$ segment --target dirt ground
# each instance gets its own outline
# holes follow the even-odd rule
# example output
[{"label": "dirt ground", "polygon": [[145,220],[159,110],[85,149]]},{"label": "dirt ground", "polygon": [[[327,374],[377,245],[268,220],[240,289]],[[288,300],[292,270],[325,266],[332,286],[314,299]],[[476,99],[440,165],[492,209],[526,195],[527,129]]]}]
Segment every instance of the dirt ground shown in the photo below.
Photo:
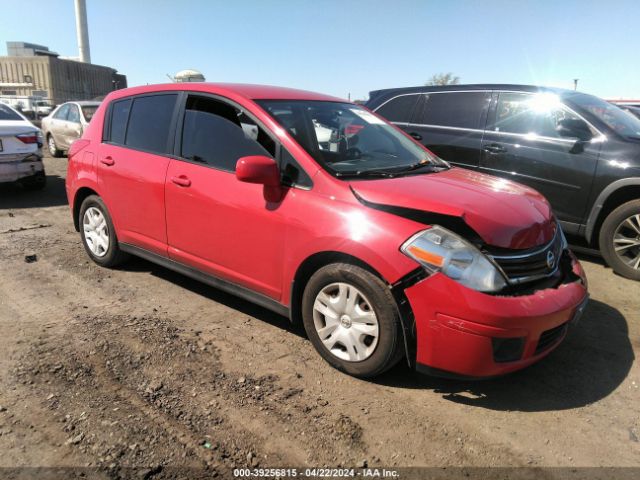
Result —
[{"label": "dirt ground", "polygon": [[[522,372],[492,381],[462,382],[424,377],[400,365],[375,381],[361,381],[336,372],[320,359],[299,328],[290,327],[287,319],[142,260],[134,260],[118,270],[103,269],[90,262],[72,225],[63,186],[67,159],[46,159],[47,190],[35,193],[0,185],[0,467],[83,467],[103,478],[160,478],[182,472],[224,476],[230,467],[374,466],[472,467],[476,466],[539,467],[640,466],[640,370],[634,360],[640,348],[640,284],[616,276],[597,259],[582,257],[589,280],[592,299],[584,316],[562,346],[542,362]],[[25,262],[27,255],[37,255],[37,261]]]}]

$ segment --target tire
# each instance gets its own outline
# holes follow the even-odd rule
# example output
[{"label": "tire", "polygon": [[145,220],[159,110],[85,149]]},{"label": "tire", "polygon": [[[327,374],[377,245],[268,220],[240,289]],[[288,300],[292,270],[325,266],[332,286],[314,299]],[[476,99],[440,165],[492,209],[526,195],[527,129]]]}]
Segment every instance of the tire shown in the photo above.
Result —
[{"label": "tire", "polygon": [[56,144],[55,140],[52,134],[48,134],[47,137],[47,142],[48,150],[51,156],[57,158],[58,158],[62,157],[63,153],[63,151],[59,149],[58,148]]},{"label": "tire", "polygon": [[599,243],[601,252],[606,262],[615,272],[624,277],[634,280],[640,280],[640,199],[630,201],[619,206],[608,215],[604,221],[599,236]]},{"label": "tire", "polygon": [[[302,300],[302,314],[304,327],[308,337],[319,354],[334,368],[356,377],[367,378],[379,375],[397,363],[403,355],[403,343],[399,313],[393,297],[388,287],[382,280],[366,270],[357,266],[339,263],[325,266],[312,275],[305,288]],[[349,309],[349,299],[353,299],[353,308]],[[347,299],[346,305],[339,301],[343,298]]]},{"label": "tire", "polygon": [[[90,258],[96,263],[104,267],[114,267],[124,262],[130,256],[120,250],[118,242],[110,215],[104,203],[100,197],[96,195],[90,195],[82,202],[79,214],[79,219],[80,233],[83,245]],[[106,241],[106,249],[104,244]]]},{"label": "tire", "polygon": [[20,180],[20,183],[25,190],[35,191],[44,189],[46,185],[46,175],[43,171],[36,173],[38,174]]}]

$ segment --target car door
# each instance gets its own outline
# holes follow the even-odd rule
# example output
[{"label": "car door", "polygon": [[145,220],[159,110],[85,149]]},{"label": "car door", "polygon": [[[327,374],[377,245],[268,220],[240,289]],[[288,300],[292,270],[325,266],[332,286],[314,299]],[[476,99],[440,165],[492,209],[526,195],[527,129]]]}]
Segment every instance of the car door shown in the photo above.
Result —
[{"label": "car door", "polygon": [[275,141],[250,117],[226,101],[202,95],[189,95],[185,100],[175,147],[176,158],[170,161],[166,183],[166,208],[167,232],[170,258],[213,275],[252,289],[273,298],[279,298],[281,294],[281,271],[286,228],[278,206],[265,200],[263,185],[240,182],[235,175],[236,162],[243,156],[256,155],[275,156]]},{"label": "car door", "polygon": [[161,255],[167,256],[167,246],[164,191],[166,174],[175,131],[175,113],[178,95],[174,93],[157,93],[116,100],[109,105],[105,120],[105,127],[98,155],[98,178],[100,193],[108,208],[115,226],[120,242],[129,243]]},{"label": "car door", "polygon": [[69,109],[66,121],[63,128],[65,142],[62,146],[66,151],[73,142],[81,137],[82,133],[82,127],[80,111],[78,105],[74,104],[69,104]]},{"label": "car door", "polygon": [[555,129],[561,119],[581,119],[576,113],[560,103],[558,97],[552,94],[537,94],[518,92],[500,92],[483,138],[481,168],[485,172],[504,177],[527,185],[537,190],[547,198],[566,229],[571,232],[582,222],[601,145],[598,131],[593,128],[594,140],[585,143],[574,138],[562,138]]},{"label": "car door", "polygon": [[410,122],[405,129],[412,136],[441,158],[457,166],[473,169],[478,169],[480,161],[483,131],[491,99],[491,91],[453,91],[451,92],[430,92],[422,94]]},{"label": "car door", "polygon": [[53,115],[50,122],[49,130],[49,134],[53,136],[56,144],[59,148],[67,148],[63,145],[66,145],[65,130],[67,117],[70,109],[70,104],[63,104]]}]

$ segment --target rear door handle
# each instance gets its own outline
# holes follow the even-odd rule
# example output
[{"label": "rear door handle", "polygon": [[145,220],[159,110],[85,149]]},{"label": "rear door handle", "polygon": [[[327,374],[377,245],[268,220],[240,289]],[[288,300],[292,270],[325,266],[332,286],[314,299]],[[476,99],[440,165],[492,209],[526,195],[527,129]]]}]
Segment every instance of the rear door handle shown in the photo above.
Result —
[{"label": "rear door handle", "polygon": [[111,156],[106,156],[100,160],[101,163],[107,166],[112,166],[116,163],[115,162]]},{"label": "rear door handle", "polygon": [[186,176],[182,175],[180,176],[171,178],[171,181],[175,184],[182,187],[188,187],[191,185],[191,181]]},{"label": "rear door handle", "polygon": [[499,144],[491,144],[483,147],[483,151],[493,154],[497,154],[506,153],[507,149],[501,145]]},{"label": "rear door handle", "polygon": [[422,136],[419,134],[415,132],[412,132],[408,134],[415,139],[419,141],[422,140]]}]

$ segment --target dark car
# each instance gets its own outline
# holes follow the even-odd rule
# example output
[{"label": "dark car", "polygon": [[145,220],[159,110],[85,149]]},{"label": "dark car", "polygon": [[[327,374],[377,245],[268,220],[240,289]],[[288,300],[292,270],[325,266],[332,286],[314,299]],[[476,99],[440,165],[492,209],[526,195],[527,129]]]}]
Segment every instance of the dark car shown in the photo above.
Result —
[{"label": "dark car", "polygon": [[640,119],[640,107],[636,106],[626,105],[617,105],[618,107],[627,112]]},{"label": "dark car", "polygon": [[617,107],[595,96],[569,90],[517,85],[456,85],[458,86],[402,88],[372,91],[366,106],[391,121],[439,156],[454,165],[503,177],[531,186],[547,197],[565,231],[569,234],[583,236],[591,246],[599,248],[607,263],[618,273],[629,278],[640,280],[640,120]]}]

